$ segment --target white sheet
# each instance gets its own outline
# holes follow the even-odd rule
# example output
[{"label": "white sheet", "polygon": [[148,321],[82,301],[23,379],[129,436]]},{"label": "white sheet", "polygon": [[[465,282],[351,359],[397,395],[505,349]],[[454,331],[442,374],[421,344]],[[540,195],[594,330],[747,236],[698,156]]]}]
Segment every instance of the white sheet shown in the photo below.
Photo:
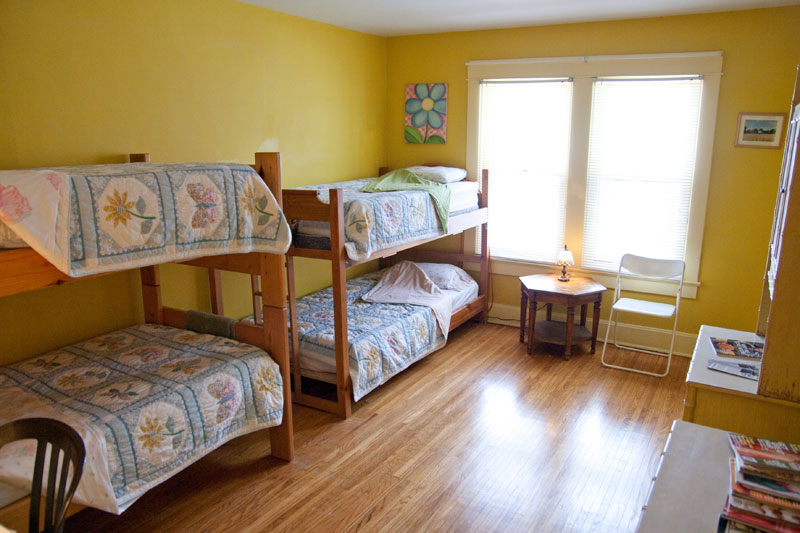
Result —
[{"label": "white sheet", "polygon": [[1,221],[0,222],[0,249],[21,248],[28,247],[27,243],[14,232],[8,225]]},{"label": "white sheet", "polygon": [[377,285],[361,298],[367,302],[421,305],[431,307],[438,323],[446,339],[447,338],[452,310],[450,298],[432,281],[419,266],[409,261],[404,261],[387,270]]},{"label": "white sheet", "polygon": [[478,197],[479,185],[477,181],[462,180],[464,181],[455,182],[447,184],[451,191],[451,199],[449,212],[453,213],[473,208],[477,208],[478,204]]}]

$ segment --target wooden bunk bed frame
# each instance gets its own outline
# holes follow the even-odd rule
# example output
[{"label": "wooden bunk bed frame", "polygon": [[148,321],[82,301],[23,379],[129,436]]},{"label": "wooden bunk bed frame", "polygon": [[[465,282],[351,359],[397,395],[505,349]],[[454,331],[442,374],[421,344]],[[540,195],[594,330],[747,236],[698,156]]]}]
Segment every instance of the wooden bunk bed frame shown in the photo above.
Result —
[{"label": "wooden bunk bed frame", "polygon": [[[231,254],[205,257],[179,262],[183,264],[209,268],[209,279],[218,279],[220,269],[259,276],[264,285],[260,295],[260,313],[265,319],[257,325],[238,322],[235,326],[235,339],[256,346],[266,351],[279,366],[283,382],[284,408],[281,426],[270,427],[271,456],[291,462],[294,452],[294,440],[292,426],[290,367],[286,329],[287,313],[284,284],[283,255],[252,252],[244,254]],[[31,248],[0,251],[0,297],[80,280],[95,276],[73,278],[60,271]],[[145,322],[186,329],[186,311],[164,306],[162,302],[159,266],[140,267]],[[256,153],[253,167],[270,189],[279,205],[281,201],[281,181],[279,153]],[[212,301],[221,314],[221,295],[216,284],[212,284]],[[149,154],[130,154],[130,162],[149,162]]]},{"label": "wooden bunk bed frame", "polygon": [[[290,224],[295,220],[323,221],[330,224],[330,249],[324,250],[291,246],[286,258],[294,391],[293,400],[299,404],[333,413],[345,419],[351,415],[352,387],[349,369],[349,347],[347,327],[346,269],[352,266],[379,259],[382,266],[388,266],[392,261],[402,259],[454,263],[462,266],[464,262],[479,263],[480,269],[478,297],[453,313],[450,324],[450,331],[477,315],[482,322],[486,321],[489,277],[489,256],[487,243],[488,207],[488,170],[483,169],[477,209],[449,217],[447,234],[378,251],[363,261],[350,261],[345,250],[343,192],[339,189],[331,189],[329,204],[319,201],[316,190],[283,189],[283,212]],[[297,320],[293,257],[304,257],[331,261],[333,287],[336,369],[336,402],[303,392],[302,377],[320,378],[323,374],[309,371],[301,372],[296,328]],[[456,252],[432,250],[410,250],[410,248],[448,236],[461,234],[460,250]],[[481,251],[477,254],[464,253],[464,230],[481,226]],[[257,280],[253,279],[254,293],[257,295]],[[389,170],[381,167],[380,176]]]}]

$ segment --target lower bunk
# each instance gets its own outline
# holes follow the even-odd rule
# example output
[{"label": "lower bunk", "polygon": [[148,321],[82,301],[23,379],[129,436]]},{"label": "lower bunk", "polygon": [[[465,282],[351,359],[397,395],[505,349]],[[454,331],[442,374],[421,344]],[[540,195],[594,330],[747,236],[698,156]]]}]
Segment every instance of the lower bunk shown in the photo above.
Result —
[{"label": "lower bunk", "polygon": [[[334,306],[334,292],[332,287],[298,298],[294,306],[290,305],[292,344],[292,366],[295,389],[293,397],[296,402],[337,413],[341,395],[334,401],[306,393],[303,378],[335,384],[342,367],[346,367],[347,401],[351,391],[353,400],[357,401],[416,362],[444,346],[449,331],[485,309],[485,296],[479,294],[479,286],[465,271],[453,265],[425,263],[415,263],[445,304],[447,316],[442,321],[431,306],[408,303],[391,303],[368,301],[391,269],[386,269],[360,276],[347,281],[347,327],[348,357],[346,362],[336,362],[336,332]],[[396,292],[401,293],[407,289],[401,286]],[[402,267],[401,263],[392,268]]]},{"label": "lower bunk", "polygon": [[[169,478],[233,438],[257,430],[281,425],[283,417],[283,384],[279,366],[265,351],[229,338],[155,324],[145,324],[126,328],[0,368],[0,424],[25,416],[59,419],[74,428],[82,437],[87,452],[84,472],[73,501],[119,515],[149,489]],[[30,493],[31,474],[36,447],[24,439],[4,446],[0,462],[1,491],[8,504]]]}]

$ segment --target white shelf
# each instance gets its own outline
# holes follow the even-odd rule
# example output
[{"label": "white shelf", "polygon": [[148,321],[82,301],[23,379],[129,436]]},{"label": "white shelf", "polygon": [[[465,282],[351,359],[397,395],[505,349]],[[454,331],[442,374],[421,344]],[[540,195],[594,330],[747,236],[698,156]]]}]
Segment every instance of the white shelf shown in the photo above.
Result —
[{"label": "white shelf", "polygon": [[[764,337],[757,336],[753,333],[718,327],[703,325],[700,330],[692,360],[687,376],[687,382],[699,386],[718,388],[749,394],[757,395],[758,381],[708,369],[706,364],[710,358],[742,362],[738,359],[718,357],[710,341],[710,337],[734,339],[749,342],[764,342]],[[761,363],[756,363],[759,367]]]}]

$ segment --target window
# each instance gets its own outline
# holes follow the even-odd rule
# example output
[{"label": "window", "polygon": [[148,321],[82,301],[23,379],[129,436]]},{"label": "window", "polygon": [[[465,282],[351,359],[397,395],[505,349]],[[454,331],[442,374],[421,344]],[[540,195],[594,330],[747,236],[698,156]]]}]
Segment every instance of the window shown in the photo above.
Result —
[{"label": "window", "polygon": [[[491,173],[489,198],[491,203],[490,210],[501,215],[493,218],[490,245],[494,256],[548,262],[560,248],[564,239],[564,223],[569,155],[569,143],[572,85],[569,80],[494,80],[482,83],[480,91],[480,168],[489,168]],[[534,210],[539,224],[539,231],[531,232],[520,221],[519,213],[524,213]]]},{"label": "window", "polygon": [[[490,246],[495,262],[494,271],[502,274],[519,275],[549,270],[559,249],[567,243],[575,256],[577,270],[586,272],[602,282],[616,272],[621,255],[627,252],[656,257],[685,259],[687,265],[684,298],[696,295],[715,116],[722,62],[721,52],[703,53],[481,61],[468,63],[469,84],[468,167],[475,176],[481,168],[489,168]],[[641,290],[663,293],[663,286],[652,282]]]},{"label": "window", "polygon": [[702,78],[689,79],[599,79],[594,82],[591,115],[581,267],[616,271],[622,254],[629,253],[664,259],[683,259],[686,240],[696,150]]}]

